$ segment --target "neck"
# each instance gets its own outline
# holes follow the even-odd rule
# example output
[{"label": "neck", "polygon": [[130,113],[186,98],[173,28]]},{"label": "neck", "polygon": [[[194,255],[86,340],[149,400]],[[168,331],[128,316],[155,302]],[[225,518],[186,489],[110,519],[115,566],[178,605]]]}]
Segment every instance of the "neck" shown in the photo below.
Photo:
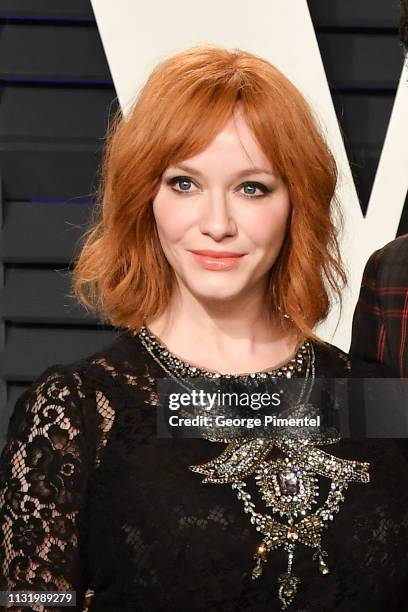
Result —
[{"label": "neck", "polygon": [[261,370],[279,366],[290,360],[296,351],[298,339],[294,331],[283,330],[277,321],[266,309],[264,303],[255,300],[253,295],[244,299],[240,298],[239,305],[227,300],[208,301],[204,303],[195,299],[174,299],[171,305],[161,316],[145,322],[149,328],[173,353],[191,364],[223,373],[236,373]]}]

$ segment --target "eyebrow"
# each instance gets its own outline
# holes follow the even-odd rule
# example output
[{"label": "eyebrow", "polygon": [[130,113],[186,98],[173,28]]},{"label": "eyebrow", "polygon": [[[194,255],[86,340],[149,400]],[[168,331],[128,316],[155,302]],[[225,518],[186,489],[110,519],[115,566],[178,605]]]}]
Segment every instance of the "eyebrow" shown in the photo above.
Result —
[{"label": "eyebrow", "polygon": [[[248,174],[267,174],[276,177],[276,175],[272,172],[270,170],[256,167],[249,168],[243,169],[234,174],[237,178]],[[202,173],[198,170],[194,168],[187,165],[182,164],[178,164],[173,167],[179,169],[185,172],[196,175],[202,177]]]}]

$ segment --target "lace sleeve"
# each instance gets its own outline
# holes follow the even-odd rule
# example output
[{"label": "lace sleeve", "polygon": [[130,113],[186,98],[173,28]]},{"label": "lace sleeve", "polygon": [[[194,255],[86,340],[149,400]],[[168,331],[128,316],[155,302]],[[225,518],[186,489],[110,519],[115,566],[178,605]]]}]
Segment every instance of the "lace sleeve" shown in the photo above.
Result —
[{"label": "lace sleeve", "polygon": [[[81,409],[81,399],[78,383],[79,375],[58,364],[49,368],[18,398],[9,424],[6,443],[0,457],[0,590],[76,591],[76,607],[68,609],[81,610],[86,588],[87,576],[83,541],[86,537],[85,500],[88,477],[88,467],[86,438]],[[41,604],[32,604],[20,609],[38,611],[61,609],[48,607]],[[20,610],[18,606],[10,610]]]}]

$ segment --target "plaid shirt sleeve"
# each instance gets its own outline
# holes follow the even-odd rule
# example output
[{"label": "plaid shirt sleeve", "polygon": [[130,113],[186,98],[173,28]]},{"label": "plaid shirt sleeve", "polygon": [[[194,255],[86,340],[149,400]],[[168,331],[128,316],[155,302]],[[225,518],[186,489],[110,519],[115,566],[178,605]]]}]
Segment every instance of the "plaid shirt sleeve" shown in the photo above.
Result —
[{"label": "plaid shirt sleeve", "polygon": [[380,362],[384,363],[384,351],[386,336],[386,332],[381,305],[378,298],[378,289],[376,280],[378,263],[380,255],[380,250],[372,254],[367,263],[364,270],[358,302],[354,313],[352,329],[352,338],[350,350],[350,354],[356,358],[372,362]]},{"label": "plaid shirt sleeve", "polygon": [[352,340],[350,352],[356,358],[384,363],[391,369],[396,377],[408,377],[408,234],[394,240],[381,249],[372,254],[365,267],[359,298],[354,314],[352,332]]}]

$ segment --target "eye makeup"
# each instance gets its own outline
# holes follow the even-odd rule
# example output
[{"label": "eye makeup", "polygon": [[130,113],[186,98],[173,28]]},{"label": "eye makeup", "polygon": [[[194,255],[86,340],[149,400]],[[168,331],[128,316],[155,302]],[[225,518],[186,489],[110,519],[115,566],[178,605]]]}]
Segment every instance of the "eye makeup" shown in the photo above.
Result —
[{"label": "eye makeup", "polygon": [[[252,199],[262,197],[272,192],[274,190],[270,187],[269,187],[263,183],[256,181],[245,181],[240,184],[237,190],[239,190],[247,186],[250,186],[261,191],[261,194],[254,194],[242,193],[243,196]],[[191,177],[187,176],[176,176],[165,179],[165,183],[171,187],[175,192],[185,194],[195,193],[191,190],[179,189],[175,188],[175,186],[183,181],[197,186],[195,182]]]}]

